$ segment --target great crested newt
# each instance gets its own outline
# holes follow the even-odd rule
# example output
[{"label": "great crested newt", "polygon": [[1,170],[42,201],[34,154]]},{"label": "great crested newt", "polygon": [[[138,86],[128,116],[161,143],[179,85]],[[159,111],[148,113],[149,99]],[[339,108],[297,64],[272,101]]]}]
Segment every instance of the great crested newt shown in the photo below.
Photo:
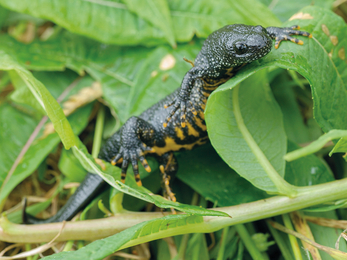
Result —
[{"label": "great crested newt", "polygon": [[[144,156],[153,156],[158,160],[165,184],[165,188],[169,199],[176,200],[168,185],[168,177],[176,172],[178,167],[174,152],[184,150],[189,150],[196,146],[204,144],[208,139],[207,130],[204,118],[204,111],[208,97],[216,88],[234,76],[244,65],[261,58],[268,54],[273,46],[272,41],[274,38],[276,50],[282,40],[289,41],[302,45],[302,41],[292,37],[289,35],[298,35],[312,37],[310,33],[298,30],[300,26],[294,26],[285,28],[273,27],[251,26],[240,24],[226,26],[212,33],[205,41],[191,69],[185,74],[180,88],[145,111],[139,117],[130,117],[121,128],[107,140],[100,152],[98,157],[121,168],[121,179],[124,183],[129,163],[132,166],[137,184],[141,185],[138,164],[139,160],[147,171],[151,170]],[[43,220],[26,214],[24,206],[23,215],[23,222],[29,224],[58,222],[69,220],[88,204],[106,185],[102,178],[95,174],[89,173],[76,191],[54,217]]]}]

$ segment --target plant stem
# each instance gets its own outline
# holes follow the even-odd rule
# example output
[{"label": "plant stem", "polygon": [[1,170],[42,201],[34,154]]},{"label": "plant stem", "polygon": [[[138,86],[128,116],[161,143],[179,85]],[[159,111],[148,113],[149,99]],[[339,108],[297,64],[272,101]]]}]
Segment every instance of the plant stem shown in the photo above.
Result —
[{"label": "plant stem", "polygon": [[[295,259],[299,260],[303,260],[302,255],[300,249],[300,247],[297,240],[293,235],[289,234],[288,235],[289,239],[294,255]],[[293,226],[290,219],[288,214],[283,214],[282,217],[285,227],[291,230],[293,230]]]},{"label": "plant stem", "polygon": [[258,145],[251,134],[248,130],[245,124],[242,116],[240,107],[239,102],[239,85],[233,89],[232,96],[232,100],[234,116],[240,131],[252,152],[255,156],[262,167],[276,187],[279,194],[282,194],[287,196],[294,197],[297,193],[296,187],[292,185],[287,182],[279,175]]},{"label": "plant stem", "polygon": [[176,260],[184,260],[185,258],[185,254],[189,238],[189,234],[184,234],[182,237],[180,245],[177,256],[173,259]]},{"label": "plant stem", "polygon": [[222,236],[220,246],[218,253],[218,255],[217,260],[223,260],[224,258],[224,254],[226,243],[227,238],[229,229],[229,227],[224,227],[226,228],[223,228]]},{"label": "plant stem", "polygon": [[281,252],[282,257],[286,260],[294,260],[292,253],[287,246],[286,242],[285,241],[276,229],[271,226],[267,220],[266,223],[271,233],[271,234],[275,240]]},{"label": "plant stem", "polygon": [[235,225],[236,230],[245,246],[248,251],[253,259],[262,260],[264,260],[264,258],[261,252],[257,248],[255,243],[249,234],[247,230],[244,225],[240,224],[239,225]]},{"label": "plant stem", "polygon": [[[279,215],[312,206],[331,201],[345,198],[347,193],[347,179],[306,187],[304,192],[299,192],[297,197],[293,198],[289,198],[285,196],[275,196],[270,198],[235,206],[218,208],[219,211],[222,211],[232,216],[232,218],[224,217],[204,217],[202,223],[189,224],[175,227],[165,230],[161,230],[155,233],[132,240],[122,246],[124,248],[145,242],[170,236],[191,233],[210,233],[228,226],[244,223]],[[57,241],[75,240],[94,240],[115,234],[139,223],[157,218],[163,217],[163,213],[159,212],[148,213],[144,212],[127,213],[117,214],[116,216],[102,219],[81,221],[77,222],[67,222],[63,232],[57,239]],[[0,219],[0,241],[23,243],[37,243],[50,241],[61,230],[61,223],[55,223],[39,225],[34,226],[13,224],[4,217]]]},{"label": "plant stem", "polygon": [[104,123],[105,115],[105,109],[103,105],[101,103],[100,106],[97,117],[95,129],[93,146],[92,151],[92,156],[95,158],[97,158],[100,150],[102,137]]}]

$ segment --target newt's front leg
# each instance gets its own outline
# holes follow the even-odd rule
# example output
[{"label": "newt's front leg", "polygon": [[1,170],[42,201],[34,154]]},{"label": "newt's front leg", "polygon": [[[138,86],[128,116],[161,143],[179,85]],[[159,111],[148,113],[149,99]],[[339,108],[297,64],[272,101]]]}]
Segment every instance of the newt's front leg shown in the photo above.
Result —
[{"label": "newt's front leg", "polygon": [[[147,145],[151,140],[155,132],[154,127],[149,123],[138,117],[131,117],[123,126],[120,131],[120,137],[118,150],[112,156],[111,164],[115,165],[120,166],[122,170],[121,173],[121,180],[124,184],[127,170],[130,162],[133,169],[136,182],[140,186],[142,185],[139,173],[138,162],[139,160],[147,172],[152,171],[145,158],[145,154],[149,152],[153,152],[153,148]],[[105,145],[106,149],[113,144],[113,139],[110,143]]]}]

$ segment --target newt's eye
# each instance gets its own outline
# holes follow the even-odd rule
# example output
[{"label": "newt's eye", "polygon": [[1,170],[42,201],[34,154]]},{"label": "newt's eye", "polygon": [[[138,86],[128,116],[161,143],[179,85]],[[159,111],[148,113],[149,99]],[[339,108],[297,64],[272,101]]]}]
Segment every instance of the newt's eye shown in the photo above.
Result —
[{"label": "newt's eye", "polygon": [[248,51],[248,47],[245,43],[241,42],[236,42],[234,45],[234,49],[236,53],[240,55],[246,53]]}]

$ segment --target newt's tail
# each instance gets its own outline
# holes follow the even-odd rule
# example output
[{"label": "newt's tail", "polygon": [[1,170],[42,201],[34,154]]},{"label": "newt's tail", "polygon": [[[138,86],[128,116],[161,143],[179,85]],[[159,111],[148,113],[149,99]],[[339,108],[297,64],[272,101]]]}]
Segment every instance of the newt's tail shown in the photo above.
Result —
[{"label": "newt's tail", "polygon": [[24,224],[40,224],[57,222],[61,222],[65,220],[70,220],[81,210],[95,198],[98,193],[107,186],[103,179],[97,174],[88,173],[84,180],[67,202],[58,212],[58,213],[50,218],[46,219],[39,219],[30,215],[26,213],[26,200],[24,201],[24,205],[22,213],[22,219]]}]

